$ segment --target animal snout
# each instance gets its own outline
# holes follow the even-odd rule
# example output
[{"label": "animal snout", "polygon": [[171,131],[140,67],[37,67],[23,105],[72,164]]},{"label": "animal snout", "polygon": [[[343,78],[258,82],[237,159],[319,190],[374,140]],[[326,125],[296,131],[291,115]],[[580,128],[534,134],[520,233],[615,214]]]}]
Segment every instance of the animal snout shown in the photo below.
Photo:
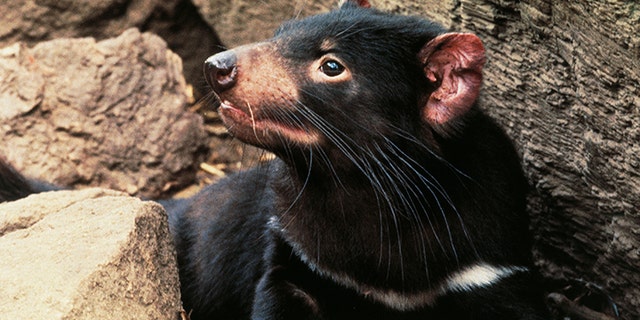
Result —
[{"label": "animal snout", "polygon": [[228,51],[221,52],[210,57],[204,62],[204,72],[207,83],[211,86],[216,93],[220,93],[234,86],[236,82],[237,70],[237,64],[236,66],[237,59],[236,54],[232,51],[228,50]]}]

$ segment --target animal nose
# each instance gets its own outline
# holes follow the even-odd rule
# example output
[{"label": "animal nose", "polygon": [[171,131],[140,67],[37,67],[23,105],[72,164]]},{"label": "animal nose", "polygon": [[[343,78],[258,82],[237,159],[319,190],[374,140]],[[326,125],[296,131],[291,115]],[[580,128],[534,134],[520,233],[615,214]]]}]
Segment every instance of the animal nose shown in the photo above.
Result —
[{"label": "animal nose", "polygon": [[234,86],[236,82],[237,70],[236,64],[237,60],[235,53],[229,50],[227,51],[221,52],[210,57],[204,62],[204,72],[207,83],[211,86],[216,93],[220,93]]}]

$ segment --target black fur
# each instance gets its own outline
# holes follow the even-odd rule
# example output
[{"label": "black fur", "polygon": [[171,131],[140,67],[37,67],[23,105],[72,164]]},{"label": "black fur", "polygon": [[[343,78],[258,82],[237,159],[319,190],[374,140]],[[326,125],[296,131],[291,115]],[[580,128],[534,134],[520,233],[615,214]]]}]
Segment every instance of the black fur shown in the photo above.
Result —
[{"label": "black fur", "polygon": [[0,156],[0,203],[7,201],[11,201],[19,199],[36,192],[35,188],[31,185],[29,181],[21,175]]},{"label": "black fur", "polygon": [[[338,11],[284,24],[270,41],[297,88],[296,100],[285,106],[270,104],[252,107],[281,122],[311,132],[321,132],[322,140],[306,146],[283,137],[245,137],[247,141],[275,152],[279,159],[255,169],[231,176],[180,205],[171,218],[179,254],[185,307],[197,319],[544,319],[546,312],[532,266],[527,216],[524,210],[525,182],[514,147],[498,126],[475,107],[442,127],[428,124],[421,115],[421,100],[436,88],[426,80],[416,55],[424,45],[445,30],[423,19],[392,15],[347,4]],[[397,292],[400,298],[431,291],[457,271],[483,262],[496,266],[518,266],[524,269],[489,286],[483,286],[469,290],[448,290],[427,303],[383,303],[370,292]],[[349,67],[353,80],[337,83],[320,83],[309,78],[309,65],[326,54],[321,47],[331,40],[331,52]],[[283,88],[264,88],[263,96]],[[227,62],[219,64],[231,73]],[[241,130],[228,123],[231,130]]]}]

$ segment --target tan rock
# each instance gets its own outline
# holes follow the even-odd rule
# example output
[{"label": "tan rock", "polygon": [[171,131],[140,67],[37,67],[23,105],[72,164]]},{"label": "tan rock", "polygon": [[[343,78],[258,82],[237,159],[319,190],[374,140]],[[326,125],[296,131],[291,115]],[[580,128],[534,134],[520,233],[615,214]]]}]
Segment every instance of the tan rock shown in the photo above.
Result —
[{"label": "tan rock", "polygon": [[7,319],[176,319],[181,308],[178,276],[174,250],[170,239],[165,212],[160,205],[130,197],[118,192],[99,189],[90,189],[81,191],[61,191],[38,194],[13,202],[0,204],[0,305],[0,314]]}]

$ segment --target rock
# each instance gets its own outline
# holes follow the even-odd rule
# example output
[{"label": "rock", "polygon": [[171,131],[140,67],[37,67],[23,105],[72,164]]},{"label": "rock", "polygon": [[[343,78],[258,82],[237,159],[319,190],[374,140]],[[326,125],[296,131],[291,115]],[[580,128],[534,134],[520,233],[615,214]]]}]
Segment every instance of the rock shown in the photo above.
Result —
[{"label": "rock", "polygon": [[98,42],[91,38],[54,40],[40,43],[31,49],[20,43],[0,50],[0,128],[0,149],[10,162],[20,171],[31,177],[63,186],[101,186],[150,197],[158,196],[171,187],[191,183],[205,147],[206,137],[201,117],[185,110],[188,98],[180,58],[167,49],[165,42],[157,36],[130,28],[119,37]]},{"label": "rock", "polygon": [[258,2],[251,0],[192,0],[205,20],[215,29],[222,43],[231,48],[239,45],[263,40],[272,37],[275,30],[282,22],[296,18],[327,11],[337,5],[338,0],[299,0],[295,1],[283,0],[275,0]]},{"label": "rock", "polygon": [[88,189],[81,191],[59,191],[33,195],[17,201],[0,204],[0,314],[7,319],[175,319],[181,310],[178,274],[175,253],[169,233],[166,214],[160,205],[152,202],[145,202],[118,192],[100,189]]},{"label": "rock", "polygon": [[20,41],[30,46],[46,40],[59,38],[92,37],[100,40],[117,36],[127,29],[134,27],[161,35],[169,43],[169,47],[183,58],[187,78],[189,82],[197,85],[204,84],[201,63],[211,54],[220,50],[220,43],[215,33],[200,16],[190,0],[138,0],[124,1],[118,0],[84,1],[80,2],[51,0],[34,1],[26,0],[0,1],[0,11],[2,15],[2,22],[0,26],[0,48]]}]

